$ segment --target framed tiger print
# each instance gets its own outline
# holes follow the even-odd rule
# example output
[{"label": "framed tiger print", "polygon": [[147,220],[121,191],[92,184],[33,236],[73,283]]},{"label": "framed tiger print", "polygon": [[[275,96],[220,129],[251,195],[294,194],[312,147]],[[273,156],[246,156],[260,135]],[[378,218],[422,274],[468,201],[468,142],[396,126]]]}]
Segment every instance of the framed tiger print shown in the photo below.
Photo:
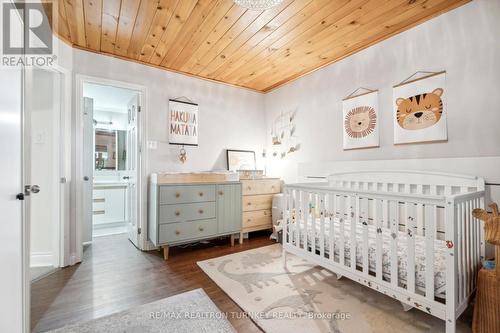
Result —
[{"label": "framed tiger print", "polygon": [[379,140],[378,91],[372,91],[360,95],[349,97],[343,100],[343,148],[344,150],[364,148],[379,147]]},{"label": "framed tiger print", "polygon": [[413,80],[402,83],[393,87],[393,100],[394,144],[400,144],[447,141],[447,120],[446,97],[447,93],[445,85],[445,72],[435,73]]}]

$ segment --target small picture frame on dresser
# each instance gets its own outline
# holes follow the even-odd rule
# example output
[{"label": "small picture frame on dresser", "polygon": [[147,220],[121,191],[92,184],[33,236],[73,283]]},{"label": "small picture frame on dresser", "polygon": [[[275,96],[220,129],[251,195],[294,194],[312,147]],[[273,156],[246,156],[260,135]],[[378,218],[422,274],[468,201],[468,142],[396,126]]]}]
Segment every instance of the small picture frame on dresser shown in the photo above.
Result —
[{"label": "small picture frame on dresser", "polygon": [[227,149],[227,168],[229,171],[248,170],[256,170],[256,158],[255,151],[241,150],[233,150]]}]

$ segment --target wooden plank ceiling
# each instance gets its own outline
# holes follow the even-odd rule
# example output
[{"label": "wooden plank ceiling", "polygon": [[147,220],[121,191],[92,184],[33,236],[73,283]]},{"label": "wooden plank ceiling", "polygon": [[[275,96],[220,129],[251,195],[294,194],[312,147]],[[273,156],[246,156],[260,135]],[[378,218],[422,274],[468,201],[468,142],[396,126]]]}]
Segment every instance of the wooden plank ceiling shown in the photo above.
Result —
[{"label": "wooden plank ceiling", "polygon": [[269,91],[314,70],[336,61],[436,16],[466,3],[471,0],[285,0],[278,6],[265,11],[246,10],[229,0],[59,0],[57,8],[58,18],[55,33],[75,47],[81,48],[200,77],[264,92]]}]

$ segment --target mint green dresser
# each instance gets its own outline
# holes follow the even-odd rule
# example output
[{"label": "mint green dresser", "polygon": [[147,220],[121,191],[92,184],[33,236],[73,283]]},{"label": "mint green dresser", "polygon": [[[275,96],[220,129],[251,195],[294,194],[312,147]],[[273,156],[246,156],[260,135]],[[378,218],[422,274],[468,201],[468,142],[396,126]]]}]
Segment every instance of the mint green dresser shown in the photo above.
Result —
[{"label": "mint green dresser", "polygon": [[168,183],[159,181],[157,176],[153,174],[150,181],[149,188],[148,236],[153,245],[163,247],[165,261],[168,257],[169,247],[222,236],[231,236],[231,244],[234,245],[234,235],[239,234],[241,230],[241,183],[229,181],[217,182],[188,182],[176,183],[170,179]]}]

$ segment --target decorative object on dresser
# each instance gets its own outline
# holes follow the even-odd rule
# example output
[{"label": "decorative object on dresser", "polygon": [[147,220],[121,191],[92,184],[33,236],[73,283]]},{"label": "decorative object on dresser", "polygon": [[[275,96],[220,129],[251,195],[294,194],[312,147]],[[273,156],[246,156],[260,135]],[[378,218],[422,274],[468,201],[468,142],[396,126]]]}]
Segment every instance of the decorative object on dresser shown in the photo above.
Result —
[{"label": "decorative object on dresser", "polygon": [[240,245],[243,241],[243,233],[251,232],[261,230],[272,229],[272,214],[271,212],[273,195],[281,192],[281,180],[277,178],[263,178],[261,179],[241,179],[242,189],[242,228],[239,239]]},{"label": "decorative object on dresser", "polygon": [[226,152],[227,156],[227,170],[233,171],[246,170],[256,170],[256,157],[254,151],[240,150],[232,150],[228,149]]},{"label": "decorative object on dresser", "polygon": [[475,333],[500,332],[500,217],[498,207],[496,203],[492,203],[488,206],[492,209],[492,213],[488,213],[482,209],[473,209],[473,215],[478,219],[484,221],[485,240],[489,243],[495,246],[495,270],[489,270],[484,267],[478,272],[476,299],[474,310],[472,330]]},{"label": "decorative object on dresser", "polygon": [[231,245],[234,245],[234,236],[241,231],[241,184],[238,180],[237,174],[229,173],[169,173],[164,174],[152,174],[150,179],[149,194],[149,204],[148,233],[149,239],[154,245],[163,247],[164,260],[168,260],[169,247],[222,236],[231,236]]}]

